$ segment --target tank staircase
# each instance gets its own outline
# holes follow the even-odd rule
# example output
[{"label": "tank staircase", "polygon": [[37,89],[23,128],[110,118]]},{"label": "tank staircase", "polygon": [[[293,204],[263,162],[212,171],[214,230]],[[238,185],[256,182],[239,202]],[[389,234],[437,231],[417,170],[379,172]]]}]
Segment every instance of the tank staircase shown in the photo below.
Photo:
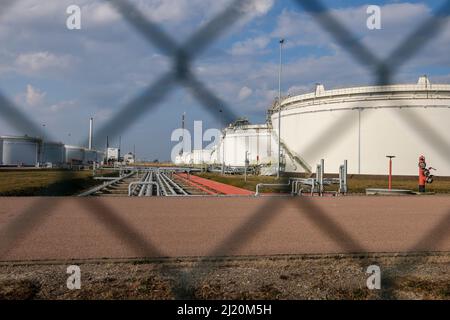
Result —
[{"label": "tank staircase", "polygon": [[[311,166],[299,155],[294,151],[287,147],[285,143],[281,138],[280,140],[281,148],[288,156],[294,164],[294,165],[298,165],[303,168],[303,169],[309,176],[313,175],[313,171]],[[274,129],[272,127],[272,134],[276,142],[277,141],[278,143],[278,135]]]}]

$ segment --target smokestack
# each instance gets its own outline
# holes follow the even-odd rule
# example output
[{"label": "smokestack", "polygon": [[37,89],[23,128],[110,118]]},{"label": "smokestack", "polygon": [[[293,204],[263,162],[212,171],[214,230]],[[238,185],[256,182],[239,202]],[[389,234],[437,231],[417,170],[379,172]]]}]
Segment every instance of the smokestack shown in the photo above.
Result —
[{"label": "smokestack", "polygon": [[119,143],[118,154],[118,158],[120,159],[118,159],[120,162],[121,148],[121,136],[119,136]]},{"label": "smokestack", "polygon": [[89,133],[89,150],[92,150],[93,142],[93,119],[91,116],[90,120]]}]

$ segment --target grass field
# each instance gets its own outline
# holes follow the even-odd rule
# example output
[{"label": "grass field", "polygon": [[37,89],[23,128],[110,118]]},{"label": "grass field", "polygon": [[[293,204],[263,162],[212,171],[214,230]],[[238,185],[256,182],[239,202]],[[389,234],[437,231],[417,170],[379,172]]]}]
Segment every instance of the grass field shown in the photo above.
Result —
[{"label": "grass field", "polygon": [[[199,176],[238,187],[253,191],[255,191],[257,183],[279,183],[284,184],[288,182],[288,177],[283,177],[278,180],[276,177],[268,176],[247,176],[247,182],[244,181],[244,177],[240,175],[223,175],[216,173],[198,173]],[[388,176],[349,175],[348,180],[349,193],[365,193],[365,188],[388,188]],[[418,190],[418,177],[394,176],[393,179],[393,188],[400,189]],[[450,177],[436,177],[434,182],[427,186],[427,191],[439,193],[450,193]],[[283,188],[265,188],[262,192],[290,192],[290,187]],[[326,188],[329,190],[333,189],[337,191],[337,186],[336,186]]]},{"label": "grass field", "polygon": [[[92,171],[78,171],[47,169],[42,170],[30,169],[19,169],[15,170],[0,170],[0,196],[66,196],[73,195],[100,183],[92,178]],[[253,191],[255,191],[257,183],[287,183],[288,177],[282,177],[279,181],[276,177],[266,176],[248,176],[245,182],[244,177],[240,175],[223,175],[215,173],[198,173],[199,176]],[[380,176],[350,175],[348,179],[349,189],[349,193],[365,193],[365,188],[387,188],[387,176]],[[417,177],[393,176],[393,188],[404,189],[417,190]],[[450,177],[436,177],[435,181],[432,185],[427,185],[427,191],[439,193],[450,193]],[[290,187],[283,188],[265,188],[262,192],[290,192]],[[112,171],[105,171],[104,175],[111,175]],[[333,187],[336,191],[336,186]]]},{"label": "grass field", "polygon": [[[0,170],[0,196],[63,196],[74,195],[86,189],[100,183],[92,178],[92,171],[88,170],[84,171],[77,171],[50,169],[19,169],[15,170]],[[111,172],[105,172],[106,174],[111,175]]]},{"label": "grass field", "polygon": [[[0,300],[9,299],[69,299],[148,299],[152,300],[165,299],[235,299],[239,300],[258,299],[350,299],[363,300],[386,299],[403,299],[450,300],[450,280],[447,275],[450,255],[445,253],[418,256],[408,255],[371,254],[366,256],[341,255],[337,256],[264,256],[249,258],[230,258],[206,261],[202,263],[203,269],[193,272],[199,262],[194,259],[181,258],[165,261],[109,261],[105,259],[101,262],[77,262],[82,271],[81,290],[68,290],[66,286],[67,278],[65,263],[26,264],[20,263],[0,264]],[[381,286],[381,290],[369,290],[366,285],[368,275],[365,267],[375,263],[383,270]],[[183,275],[183,280],[175,275]]]}]

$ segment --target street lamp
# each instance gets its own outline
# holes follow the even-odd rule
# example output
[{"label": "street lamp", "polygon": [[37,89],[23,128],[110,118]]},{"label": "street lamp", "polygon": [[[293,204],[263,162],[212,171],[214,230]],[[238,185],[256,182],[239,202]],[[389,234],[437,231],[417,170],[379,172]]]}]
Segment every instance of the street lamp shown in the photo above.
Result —
[{"label": "street lamp", "polygon": [[[225,144],[226,128],[224,128],[222,142],[222,164],[221,173],[222,175],[225,174]],[[219,113],[221,113],[221,118],[223,126],[225,124],[223,120],[223,110],[221,109],[220,108]]]},{"label": "street lamp", "polygon": [[281,84],[282,62],[282,47],[284,43],[285,39],[280,39],[279,44],[280,44],[279,51],[279,78],[278,99],[278,163],[277,174],[277,178],[278,180],[280,176],[281,166]]},{"label": "street lamp", "polygon": [[247,169],[249,165],[249,153],[250,155],[249,151],[245,151],[245,160],[244,175],[244,179],[246,183],[247,181]]}]

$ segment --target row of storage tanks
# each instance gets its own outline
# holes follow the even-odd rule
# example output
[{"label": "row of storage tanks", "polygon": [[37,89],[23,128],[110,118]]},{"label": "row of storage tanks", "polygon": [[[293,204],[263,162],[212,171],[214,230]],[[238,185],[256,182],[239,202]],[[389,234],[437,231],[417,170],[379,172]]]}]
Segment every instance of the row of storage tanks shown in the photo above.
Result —
[{"label": "row of storage tanks", "polygon": [[273,131],[268,124],[254,124],[245,123],[241,124],[233,124],[223,130],[222,135],[216,144],[211,149],[195,150],[191,152],[186,152],[176,157],[175,164],[220,164],[224,163],[228,166],[244,166],[247,159],[249,165],[268,164],[274,164],[277,160],[278,144]]},{"label": "row of storage tanks", "polygon": [[75,164],[80,165],[87,164],[91,164],[95,162],[99,163],[104,161],[105,153],[97,150],[91,150],[77,146],[66,145],[60,142],[54,142],[44,141],[40,139],[26,136],[0,136],[0,166],[33,166],[50,164],[53,166],[61,166],[67,164]]},{"label": "row of storage tanks", "polygon": [[[416,84],[403,84],[346,88],[325,91],[324,85],[317,85],[315,92],[284,98],[279,106],[276,102],[269,110],[269,120],[264,124],[253,125],[241,122],[225,128],[215,147],[211,150],[195,150],[191,153],[185,153],[177,158],[178,163],[195,164],[201,163],[222,164],[229,166],[244,166],[246,158],[249,164],[258,164],[268,166],[273,173],[278,164],[278,133],[281,131],[281,145],[280,150],[282,171],[291,172],[314,171],[321,159],[325,159],[327,173],[337,173],[344,160],[348,160],[348,173],[353,174],[384,175],[388,172],[388,162],[386,156],[395,156],[393,173],[397,175],[417,175],[419,155],[425,155],[428,164],[437,169],[437,175],[450,177],[450,84],[432,84],[426,76],[421,76]],[[280,119],[281,130],[278,125]]]}]

